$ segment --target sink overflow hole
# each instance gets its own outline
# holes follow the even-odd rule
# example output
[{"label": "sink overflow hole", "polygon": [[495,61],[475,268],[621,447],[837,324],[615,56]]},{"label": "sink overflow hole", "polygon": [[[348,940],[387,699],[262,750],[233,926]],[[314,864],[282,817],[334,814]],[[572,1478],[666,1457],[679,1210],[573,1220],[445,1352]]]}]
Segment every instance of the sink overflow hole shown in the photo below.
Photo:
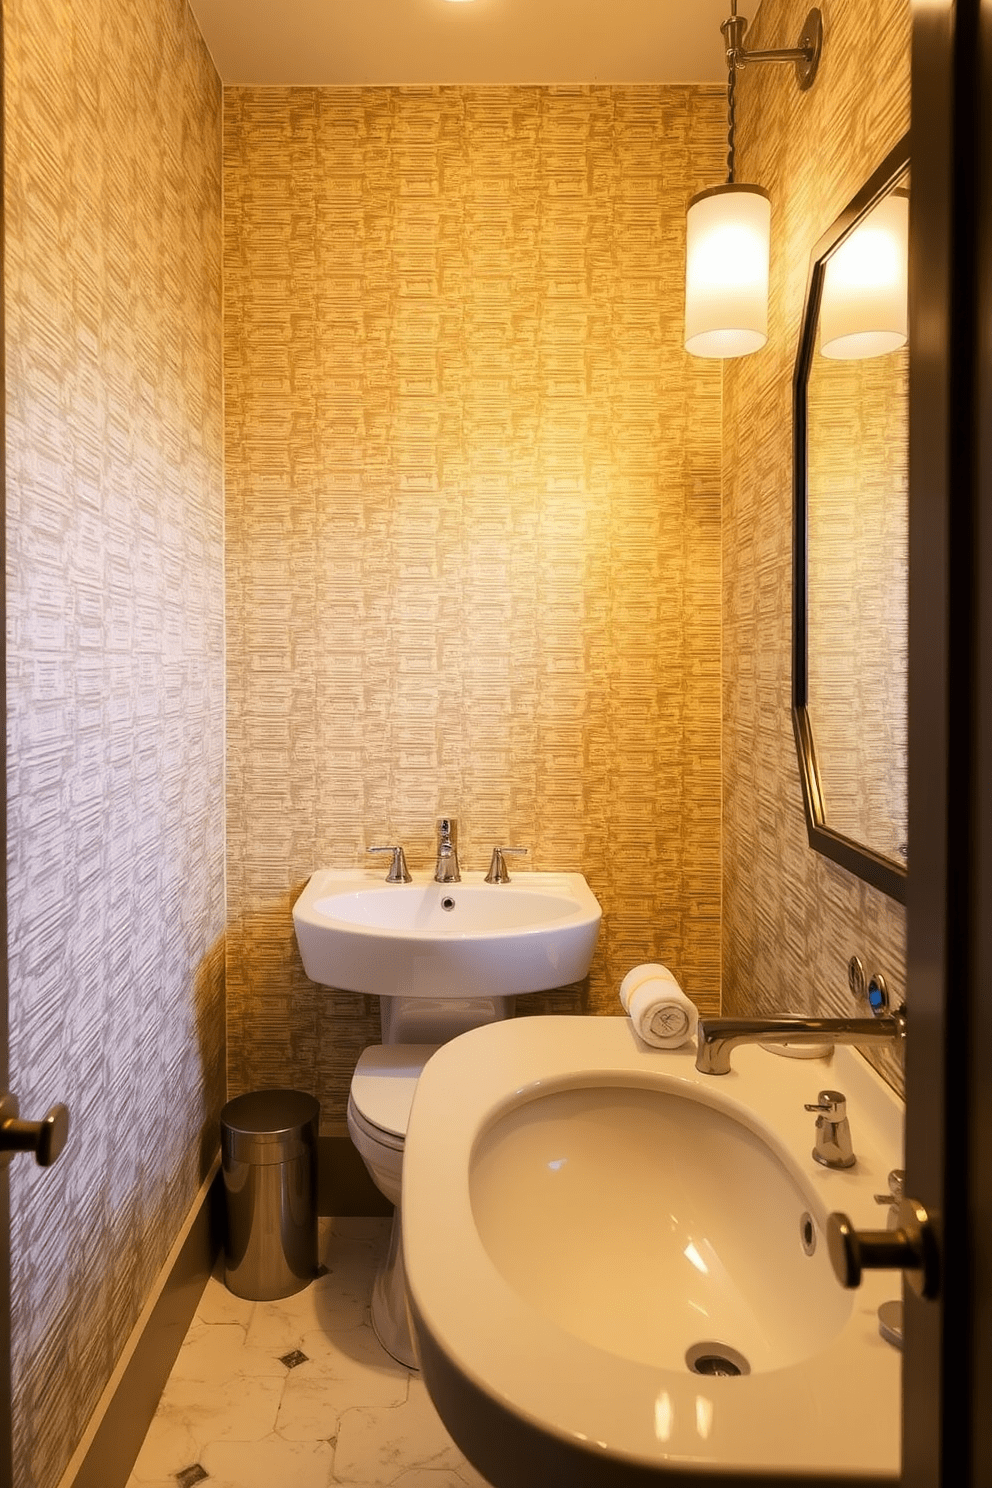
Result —
[{"label": "sink overflow hole", "polygon": [[454,909],[455,905],[455,900],[451,897],[444,897],[441,901],[441,906],[443,910],[450,911]]},{"label": "sink overflow hole", "polygon": [[808,1256],[812,1256],[816,1249],[817,1240],[815,1226],[811,1215],[804,1211],[800,1218],[800,1234],[803,1251]]},{"label": "sink overflow hole", "polygon": [[686,1362],[690,1371],[699,1375],[718,1377],[731,1377],[750,1374],[750,1367],[747,1360],[740,1352],[725,1344],[716,1342],[702,1342],[690,1347],[686,1354]]}]

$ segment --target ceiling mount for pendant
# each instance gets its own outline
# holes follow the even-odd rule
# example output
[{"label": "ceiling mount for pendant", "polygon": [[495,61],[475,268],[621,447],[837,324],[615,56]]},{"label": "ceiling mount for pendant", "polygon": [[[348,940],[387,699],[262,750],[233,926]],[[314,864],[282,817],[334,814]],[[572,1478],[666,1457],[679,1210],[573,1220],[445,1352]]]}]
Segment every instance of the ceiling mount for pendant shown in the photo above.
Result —
[{"label": "ceiling mount for pendant", "polygon": [[732,16],[720,26],[726,44],[728,65],[731,69],[761,62],[794,62],[796,78],[800,91],[807,91],[816,77],[822,50],[823,32],[822,14],[819,8],[812,8],[805,19],[796,47],[748,51],[742,44],[748,21],[737,15],[736,0],[733,0]]}]

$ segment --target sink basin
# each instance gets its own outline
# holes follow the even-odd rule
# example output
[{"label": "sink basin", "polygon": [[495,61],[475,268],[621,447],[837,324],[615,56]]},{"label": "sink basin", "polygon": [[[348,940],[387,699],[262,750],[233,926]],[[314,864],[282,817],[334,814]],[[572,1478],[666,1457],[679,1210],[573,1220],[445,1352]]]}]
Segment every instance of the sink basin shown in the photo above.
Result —
[{"label": "sink basin", "polygon": [[461,883],[439,884],[426,876],[409,884],[384,884],[381,874],[328,869],[315,872],[293,908],[295,930],[306,974],[315,982],[348,991],[408,997],[464,998],[467,988],[488,996],[507,996],[559,987],[584,978],[589,969],[601,918],[601,908],[581,873],[519,873],[510,884],[486,885],[482,872],[463,874]]},{"label": "sink basin", "polygon": [[[557,1089],[515,1106],[481,1136],[472,1158],[469,1183],[474,1223],[490,1259],[515,1292],[548,1321],[603,1350],[664,1369],[682,1369],[691,1348],[725,1339],[751,1371],[780,1368],[823,1349],[851,1315],[851,1294],[837,1286],[824,1245],[808,1258],[800,1242],[800,1223],[811,1202],[778,1156],[735,1116],[684,1094],[639,1084]],[[631,1278],[665,1276],[665,1286],[631,1286]]]},{"label": "sink basin", "polygon": [[[854,1050],[837,1048],[829,1063],[786,1059],[752,1046],[735,1050],[733,1073],[718,1080],[695,1071],[693,1049],[648,1050],[625,1019],[524,1017],[469,1032],[437,1051],[421,1075],[409,1123],[404,1159],[403,1236],[410,1307],[425,1384],[451,1435],[494,1488],[538,1488],[559,1480],[574,1488],[633,1488],[659,1476],[671,1484],[696,1482],[717,1470],[804,1480],[818,1473],[885,1478],[899,1469],[900,1353],[878,1335],[877,1307],[901,1293],[897,1274],[871,1273],[857,1292],[843,1291],[830,1269],[824,1232],[827,1214],[839,1207],[864,1229],[880,1224],[874,1197],[901,1161],[901,1104]],[[829,1172],[812,1161],[813,1119],[803,1108],[825,1084],[845,1091],[858,1161],[854,1169]]]}]

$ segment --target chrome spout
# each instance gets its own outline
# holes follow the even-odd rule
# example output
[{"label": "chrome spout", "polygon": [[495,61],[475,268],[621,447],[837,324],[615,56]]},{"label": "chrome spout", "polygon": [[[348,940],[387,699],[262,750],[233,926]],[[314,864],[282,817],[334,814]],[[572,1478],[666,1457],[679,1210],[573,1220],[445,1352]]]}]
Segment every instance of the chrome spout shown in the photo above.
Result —
[{"label": "chrome spout", "polygon": [[438,850],[434,878],[437,883],[453,883],[460,882],[460,873],[457,854],[457,822],[454,818],[443,817],[438,820]]},{"label": "chrome spout", "polygon": [[901,1005],[894,1013],[872,1018],[806,1018],[801,1016],[766,1018],[702,1018],[698,1024],[696,1068],[701,1072],[718,1076],[731,1071],[731,1052],[738,1044],[755,1042],[861,1044],[899,1041],[905,1036],[906,1022],[905,1009]]}]

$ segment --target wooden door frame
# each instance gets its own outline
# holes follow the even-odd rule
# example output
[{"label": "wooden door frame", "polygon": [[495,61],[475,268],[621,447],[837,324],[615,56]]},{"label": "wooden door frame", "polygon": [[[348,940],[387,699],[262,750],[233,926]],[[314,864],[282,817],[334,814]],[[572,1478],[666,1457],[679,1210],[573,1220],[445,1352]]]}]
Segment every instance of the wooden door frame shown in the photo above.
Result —
[{"label": "wooden door frame", "polygon": [[992,925],[992,802],[984,769],[992,742],[992,433],[990,429],[992,190],[988,148],[992,0],[918,0],[914,6],[911,225],[909,810],[911,867],[907,905],[907,1191],[937,1216],[944,1264],[940,1298],[927,1304],[907,1290],[903,1402],[903,1488],[979,1488],[992,1480],[986,1407],[992,1366],[989,1222],[990,1167],[978,1134],[992,1123]]}]

